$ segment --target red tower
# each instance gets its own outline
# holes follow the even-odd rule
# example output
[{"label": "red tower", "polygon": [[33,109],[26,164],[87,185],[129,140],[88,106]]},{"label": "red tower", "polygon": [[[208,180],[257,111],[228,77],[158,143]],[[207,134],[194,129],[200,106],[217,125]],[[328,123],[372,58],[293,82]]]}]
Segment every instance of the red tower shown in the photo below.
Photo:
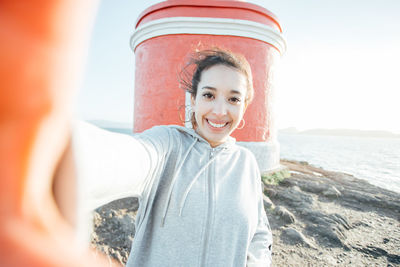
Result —
[{"label": "red tower", "polygon": [[197,49],[205,49],[215,46],[228,49],[244,55],[251,65],[255,92],[255,97],[245,114],[246,127],[240,130],[236,130],[233,135],[241,145],[248,147],[256,156],[261,171],[271,170],[279,166],[279,145],[276,139],[273,111],[273,70],[276,62],[285,51],[286,43],[282,35],[282,29],[275,15],[266,9],[257,5],[241,1],[197,0],[168,0],[152,6],[145,10],[139,17],[136,24],[136,29],[131,39],[131,46],[135,53],[136,62],[135,87],[134,132],[140,132],[155,125],[168,124],[183,124],[182,120],[185,116],[183,107],[189,103],[189,98],[179,86],[178,76],[188,55]]}]

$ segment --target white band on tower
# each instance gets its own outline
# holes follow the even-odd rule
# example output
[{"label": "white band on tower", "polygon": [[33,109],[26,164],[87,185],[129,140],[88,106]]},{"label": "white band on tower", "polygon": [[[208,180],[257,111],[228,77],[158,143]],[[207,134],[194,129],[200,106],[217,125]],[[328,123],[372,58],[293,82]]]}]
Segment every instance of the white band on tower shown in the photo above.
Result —
[{"label": "white band on tower", "polygon": [[151,21],[140,26],[136,29],[130,40],[130,44],[133,51],[141,43],[146,40],[159,36],[178,34],[196,34],[233,36],[246,37],[262,41],[272,45],[283,55],[286,50],[286,41],[282,34],[277,30],[268,25],[246,20],[222,18],[184,17],[169,17]]}]

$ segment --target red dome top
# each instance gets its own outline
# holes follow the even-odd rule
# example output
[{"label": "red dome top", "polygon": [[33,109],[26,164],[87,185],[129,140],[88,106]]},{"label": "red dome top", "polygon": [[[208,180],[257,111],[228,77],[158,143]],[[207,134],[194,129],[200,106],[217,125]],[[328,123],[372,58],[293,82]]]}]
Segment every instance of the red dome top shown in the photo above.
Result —
[{"label": "red dome top", "polygon": [[153,20],[171,17],[201,17],[222,18],[226,18],[246,20],[260,23],[271,26],[282,33],[282,28],[276,16],[268,10],[258,5],[237,0],[190,0],[192,1],[184,0],[169,0],[154,5],[148,8],[139,15],[136,24],[136,28],[140,25]]}]

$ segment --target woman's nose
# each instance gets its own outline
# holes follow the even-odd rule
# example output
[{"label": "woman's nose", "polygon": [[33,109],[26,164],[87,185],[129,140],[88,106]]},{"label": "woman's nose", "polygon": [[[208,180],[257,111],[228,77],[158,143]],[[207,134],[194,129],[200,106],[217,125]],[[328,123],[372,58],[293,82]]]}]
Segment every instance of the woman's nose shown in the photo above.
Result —
[{"label": "woman's nose", "polygon": [[213,109],[213,113],[218,116],[223,116],[227,114],[227,108],[226,103],[224,99],[218,99],[214,102]]}]

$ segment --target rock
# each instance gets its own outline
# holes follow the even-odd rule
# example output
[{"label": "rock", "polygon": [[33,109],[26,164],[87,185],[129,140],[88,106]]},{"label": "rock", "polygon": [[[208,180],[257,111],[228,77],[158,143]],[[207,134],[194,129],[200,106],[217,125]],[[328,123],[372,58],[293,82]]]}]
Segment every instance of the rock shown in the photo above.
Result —
[{"label": "rock", "polygon": [[280,186],[289,187],[297,186],[298,184],[297,180],[293,179],[286,179],[284,180],[279,184]]},{"label": "rock", "polygon": [[127,198],[114,201],[95,210],[94,215],[94,231],[92,234],[92,244],[100,251],[124,264],[127,262],[128,257],[135,232],[135,216],[138,205],[138,200],[135,198]]},{"label": "rock", "polygon": [[278,215],[286,224],[290,224],[295,222],[295,216],[289,211],[284,207],[280,206],[278,206],[274,209],[274,213]]},{"label": "rock", "polygon": [[272,189],[273,188],[266,187],[264,191],[264,195],[268,196],[268,197],[272,198],[276,196],[276,190]]},{"label": "rock", "polygon": [[[385,209],[393,212],[397,215],[397,219],[400,219],[400,199],[383,195],[377,195],[372,192],[367,192],[353,189],[343,190],[342,193],[343,197],[350,206],[360,207],[360,205],[367,206],[371,208]],[[382,188],[377,190],[383,190]],[[391,194],[390,190],[388,193]]]},{"label": "rock", "polygon": [[346,231],[350,229],[350,225],[344,217],[338,214],[327,214],[317,211],[310,210],[306,210],[302,212],[306,223],[306,230],[307,234],[314,237],[322,246],[327,247],[342,247],[347,249],[345,242],[347,236]]},{"label": "rock", "polygon": [[363,253],[371,256],[375,258],[380,257],[386,257],[389,262],[396,264],[400,264],[400,255],[391,254],[389,253],[384,249],[377,247],[369,245],[365,247],[352,247],[355,249]]},{"label": "rock", "polygon": [[329,198],[337,198],[341,196],[341,192],[335,187],[333,186],[329,186],[326,190],[322,192],[322,195]]},{"label": "rock", "polygon": [[312,196],[308,194],[301,191],[299,187],[295,186],[288,188],[283,188],[279,190],[276,190],[276,194],[274,196],[270,196],[271,200],[275,203],[277,202],[274,200],[285,203],[285,205],[288,205],[295,208],[298,207],[308,207],[312,205],[313,201],[313,200]]},{"label": "rock", "polygon": [[267,209],[274,209],[275,207],[274,203],[271,201],[269,197],[263,194],[263,198],[264,208]]},{"label": "rock", "polygon": [[318,225],[307,225],[305,230],[306,230],[307,235],[309,235],[315,238],[318,242],[320,246],[325,247],[345,247],[344,238],[337,232],[335,228],[323,228]]},{"label": "rock", "polygon": [[289,244],[295,245],[296,244],[300,244],[306,247],[315,249],[315,247],[310,240],[309,240],[300,232],[293,228],[284,228],[281,234],[281,239],[282,237],[283,241]]},{"label": "rock", "polygon": [[302,183],[298,183],[299,187],[304,191],[314,193],[314,194],[318,194],[326,190],[327,189],[327,185],[323,183],[315,181],[303,181]]}]

